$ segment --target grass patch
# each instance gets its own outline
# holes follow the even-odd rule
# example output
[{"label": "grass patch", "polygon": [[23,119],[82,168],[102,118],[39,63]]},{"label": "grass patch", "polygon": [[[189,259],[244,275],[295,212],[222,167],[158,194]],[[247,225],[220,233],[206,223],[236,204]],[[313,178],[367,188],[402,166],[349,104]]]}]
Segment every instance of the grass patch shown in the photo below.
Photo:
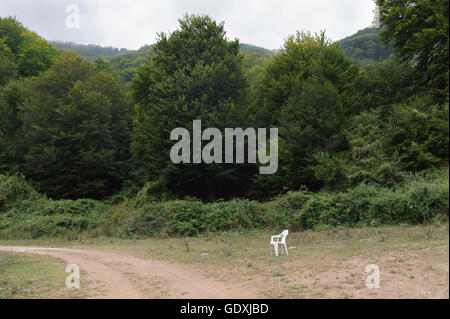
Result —
[{"label": "grass patch", "polygon": [[[266,231],[252,232],[239,232],[204,234],[188,238],[189,250],[186,249],[186,239],[177,237],[141,239],[97,238],[87,239],[82,242],[57,239],[39,240],[0,240],[0,245],[51,246],[108,251],[133,255],[139,258],[160,260],[189,265],[213,278],[225,281],[235,281],[254,286],[267,297],[277,298],[282,295],[286,298],[339,298],[346,293],[352,298],[386,298],[390,297],[423,298],[419,291],[433,291],[435,298],[448,297],[448,249],[449,231],[448,224],[412,226],[407,225],[334,229],[323,229],[314,231],[292,232],[287,236],[287,245],[297,247],[288,251],[290,255],[270,256],[270,233]],[[366,266],[370,264],[379,264],[382,275],[382,290],[368,290],[365,285]],[[230,254],[224,255],[224,249],[230,250]],[[209,255],[206,258],[201,254],[205,252]],[[408,276],[415,276],[414,281]]]},{"label": "grass patch", "polygon": [[[141,193],[136,198],[110,206],[104,202],[86,199],[54,201],[40,195],[29,186],[22,177],[0,175],[0,239],[16,239],[59,238],[82,241],[91,238],[120,236],[129,239],[205,236],[225,232],[229,234],[256,232],[269,229],[279,231],[285,229],[292,231],[339,229],[351,227],[374,227],[382,225],[445,223],[448,219],[449,211],[449,192],[448,169],[442,169],[437,173],[418,174],[409,176],[404,183],[391,188],[368,184],[363,184],[345,191],[312,193],[306,190],[291,192],[277,197],[266,203],[244,199],[235,199],[224,202],[204,203],[195,199],[161,201],[157,202]],[[222,249],[224,256],[229,256],[233,253],[228,246]],[[344,238],[351,240],[353,235],[347,232]],[[379,241],[387,241],[386,237],[380,236]],[[190,251],[190,243],[186,243],[186,250]]]},{"label": "grass patch", "polygon": [[66,264],[61,260],[47,256],[21,253],[13,253],[0,251],[0,299],[28,299],[55,298],[59,299],[64,298],[79,298],[84,296],[80,292],[67,289],[65,285],[65,280],[68,275],[65,271]]}]

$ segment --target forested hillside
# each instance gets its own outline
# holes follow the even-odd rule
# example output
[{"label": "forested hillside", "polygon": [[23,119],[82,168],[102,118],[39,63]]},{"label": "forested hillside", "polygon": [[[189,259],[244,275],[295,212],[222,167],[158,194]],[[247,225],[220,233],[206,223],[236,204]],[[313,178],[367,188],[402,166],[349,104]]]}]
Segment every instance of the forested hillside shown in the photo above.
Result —
[{"label": "forested hillside", "polygon": [[125,54],[109,59],[109,60],[114,71],[116,71],[120,78],[124,82],[129,82],[134,76],[138,67],[149,62],[152,56],[153,52],[153,45],[147,45],[135,51],[131,51]]},{"label": "forested hillside", "polygon": [[341,47],[347,57],[348,57],[355,61],[359,61],[364,64],[369,62],[385,60],[394,52],[389,45],[382,44],[379,39],[377,29],[370,27],[359,31],[355,34],[338,41],[339,46]]},{"label": "forested hillside", "polygon": [[[153,45],[146,45],[137,50],[120,49],[111,47],[104,47],[97,45],[84,45],[71,42],[50,41],[50,44],[59,49],[68,50],[72,50],[76,52],[88,61],[93,62],[98,58],[102,58],[110,61],[112,67],[117,73],[123,82],[129,82],[135,74],[137,68],[142,64],[150,61],[153,51],[152,52]],[[260,47],[248,44],[241,44],[241,50],[245,55],[244,65],[248,70],[256,66],[262,66],[266,60],[277,52]],[[256,72],[254,69],[250,72]]]},{"label": "forested hillside", "polygon": [[[178,28],[169,34],[161,34],[154,45],[109,58],[84,58],[75,52],[58,50],[12,17],[0,17],[0,234],[31,232],[37,237],[68,228],[79,230],[107,225],[127,237],[166,234],[195,234],[202,231],[291,226],[295,229],[363,225],[429,222],[437,218],[448,218],[449,99],[448,92],[448,1],[415,0],[412,8],[407,9],[398,1],[378,0],[382,25],[378,35],[383,45],[393,44],[391,58],[373,39],[374,31],[369,29],[342,43],[332,42],[324,32],[316,35],[301,30],[287,37],[280,51],[274,52],[227,39],[223,25],[206,16],[187,15],[180,19]],[[201,120],[204,128],[212,127],[222,132],[227,128],[278,128],[278,171],[271,175],[259,175],[260,163],[225,163],[224,154],[213,152],[220,159],[211,163],[174,163],[171,159],[171,130],[182,127],[192,132],[194,120]],[[363,66],[347,56],[371,61]],[[109,214],[107,206],[117,204]],[[368,53],[359,54],[358,48]]]},{"label": "forested hillside", "polygon": [[[89,61],[93,62],[98,58],[103,58],[109,60],[112,68],[116,71],[120,78],[124,82],[129,82],[135,74],[137,68],[142,64],[148,62],[151,58],[153,51],[152,49],[154,45],[146,45],[137,50],[131,50],[108,47],[103,47],[96,45],[83,45],[70,42],[50,41],[53,46],[60,49],[69,50],[73,50]],[[378,35],[376,29],[372,28],[366,28],[353,35],[338,41],[346,56],[354,60],[364,63],[384,60],[388,58],[393,50],[388,46],[383,46],[378,39]],[[240,49],[244,56],[244,66],[248,71],[251,82],[253,83],[258,75],[260,69],[267,61],[271,57],[277,54],[278,50],[271,50],[249,44],[241,44]]]},{"label": "forested hillside", "polygon": [[131,51],[124,48],[103,47],[98,45],[89,44],[89,45],[78,44],[73,42],[49,41],[53,46],[59,49],[72,50],[76,52],[81,56],[89,61],[93,61],[98,58],[106,58],[115,57],[126,53]]}]

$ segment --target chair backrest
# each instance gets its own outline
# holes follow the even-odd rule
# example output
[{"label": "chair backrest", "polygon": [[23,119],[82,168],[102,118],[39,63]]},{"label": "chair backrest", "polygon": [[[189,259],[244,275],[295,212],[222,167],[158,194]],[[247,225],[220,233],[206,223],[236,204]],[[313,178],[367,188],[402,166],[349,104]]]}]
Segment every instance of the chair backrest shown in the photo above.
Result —
[{"label": "chair backrest", "polygon": [[281,238],[281,242],[285,243],[286,239],[287,236],[289,232],[288,230],[285,230],[280,234]]}]

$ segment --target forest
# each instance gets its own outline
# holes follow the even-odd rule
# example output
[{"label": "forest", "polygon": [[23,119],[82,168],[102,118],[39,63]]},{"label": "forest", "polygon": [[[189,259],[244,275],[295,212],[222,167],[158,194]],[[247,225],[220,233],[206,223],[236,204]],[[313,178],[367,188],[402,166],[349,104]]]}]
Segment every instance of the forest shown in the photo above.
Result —
[{"label": "forest", "polygon": [[[130,238],[195,235],[205,232],[286,227],[295,230],[408,223],[419,224],[448,219],[449,209],[448,163],[449,155],[449,2],[444,0],[379,0],[381,28],[368,28],[337,42],[330,41],[325,32],[314,34],[304,30],[288,36],[280,50],[269,50],[227,38],[225,25],[206,15],[186,15],[180,18],[178,29],[159,34],[158,41],[135,51],[47,41],[12,17],[0,17],[0,238],[36,238],[58,236],[76,238],[82,233]],[[227,128],[278,128],[279,164],[275,175],[259,175],[259,164],[174,164],[170,159],[170,132],[177,127],[192,129],[193,120],[201,120],[204,127]]]}]

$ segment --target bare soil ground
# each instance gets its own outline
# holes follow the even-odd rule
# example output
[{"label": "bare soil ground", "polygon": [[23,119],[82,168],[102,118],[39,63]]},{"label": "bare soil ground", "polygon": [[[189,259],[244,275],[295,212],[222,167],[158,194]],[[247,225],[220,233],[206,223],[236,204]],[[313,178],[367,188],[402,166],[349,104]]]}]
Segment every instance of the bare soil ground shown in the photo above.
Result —
[{"label": "bare soil ground", "polygon": [[68,264],[75,264],[86,273],[85,281],[79,285],[89,298],[127,298],[131,299],[146,298],[252,298],[257,296],[256,292],[232,282],[222,282],[206,278],[200,273],[186,267],[162,261],[140,259],[129,255],[109,252],[63,248],[21,247],[10,247],[0,246],[0,250],[5,251],[23,253],[31,253],[55,257],[63,260]]},{"label": "bare soil ground", "polygon": [[[174,238],[140,240],[104,239],[81,239],[77,241],[54,240],[50,241],[0,241],[0,250],[46,255],[61,259],[67,264],[78,264],[82,272],[80,297],[95,298],[449,298],[449,244],[448,225],[433,226],[405,226],[335,230],[295,233],[288,235],[289,256],[270,257],[268,241],[269,233],[240,234],[232,233],[186,239]],[[368,275],[365,271],[368,264],[377,264],[380,270],[380,289],[367,289],[365,282]],[[63,281],[52,297],[57,297],[65,289]]]}]

